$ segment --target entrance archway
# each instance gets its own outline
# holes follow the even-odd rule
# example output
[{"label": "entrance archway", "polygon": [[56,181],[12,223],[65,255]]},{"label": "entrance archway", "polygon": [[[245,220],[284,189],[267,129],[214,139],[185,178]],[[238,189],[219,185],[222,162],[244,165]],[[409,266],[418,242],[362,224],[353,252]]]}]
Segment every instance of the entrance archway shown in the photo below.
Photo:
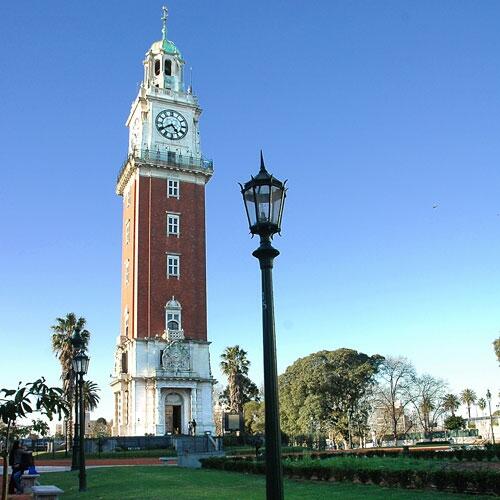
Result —
[{"label": "entrance archway", "polygon": [[183,411],[183,399],[179,394],[175,393],[168,393],[165,399],[165,433],[178,434],[182,433],[183,425],[182,419]]}]

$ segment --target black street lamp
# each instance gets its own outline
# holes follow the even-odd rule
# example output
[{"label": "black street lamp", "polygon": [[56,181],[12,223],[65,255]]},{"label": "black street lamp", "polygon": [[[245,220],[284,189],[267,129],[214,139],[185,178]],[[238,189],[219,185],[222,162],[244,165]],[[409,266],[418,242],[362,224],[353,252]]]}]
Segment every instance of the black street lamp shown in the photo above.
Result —
[{"label": "black street lamp", "polygon": [[240,184],[251,234],[260,236],[260,246],[251,254],[259,259],[262,279],[262,302],[264,370],[265,408],[266,487],[267,500],[283,500],[283,477],[281,459],[281,436],[279,416],[279,406],[277,376],[276,348],[272,276],[273,260],[280,252],[271,245],[271,240],[276,233],[280,233],[283,208],[287,190],[284,183],[276,179],[266,171],[261,151],[261,162],[259,174],[243,185]]},{"label": "black street lamp", "polygon": [[[74,471],[79,469],[79,446],[80,442],[79,437],[79,407],[78,386],[78,382],[76,373],[72,365],[72,369],[69,375],[71,377],[71,381],[74,385],[74,427],[73,438],[72,457],[71,470]],[[84,342],[79,331],[75,331],[71,338],[71,343],[73,350],[73,358],[84,346]]]},{"label": "black street lamp", "polygon": [[493,446],[495,443],[494,431],[493,426],[493,421],[491,409],[491,393],[489,389],[488,388],[486,395],[489,407],[490,425],[492,441]]},{"label": "black street lamp", "polygon": [[79,350],[74,357],[72,362],[73,370],[78,378],[77,389],[77,399],[79,403],[79,491],[86,491],[86,481],[85,458],[84,442],[85,428],[85,413],[83,387],[83,377],[87,372],[90,359],[83,350]]}]

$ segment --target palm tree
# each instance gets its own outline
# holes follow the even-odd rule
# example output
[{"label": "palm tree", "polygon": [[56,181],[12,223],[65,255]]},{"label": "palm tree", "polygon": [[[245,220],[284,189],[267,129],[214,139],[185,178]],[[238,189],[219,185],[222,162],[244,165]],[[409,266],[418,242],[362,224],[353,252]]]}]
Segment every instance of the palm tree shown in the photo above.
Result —
[{"label": "palm tree", "polygon": [[482,412],[484,412],[485,409],[487,404],[485,399],[484,398],[481,398],[477,401],[477,405]]},{"label": "palm tree", "polygon": [[460,400],[459,399],[456,395],[449,393],[444,396],[443,401],[443,407],[445,411],[450,411],[452,416],[455,416],[455,411],[459,408],[460,404]]},{"label": "palm tree", "polygon": [[227,376],[228,380],[229,398],[229,411],[241,413],[243,410],[243,406],[240,379],[240,375],[247,375],[250,362],[247,358],[247,352],[240,348],[239,345],[231,347],[227,347],[221,355],[222,362],[221,360],[220,366],[223,374]]},{"label": "palm tree", "polygon": [[461,392],[460,397],[461,401],[465,404],[467,405],[468,413],[468,417],[470,421],[471,415],[470,413],[471,409],[471,405],[474,404],[477,399],[477,395],[476,394],[472,389],[466,388]]},{"label": "palm tree", "polygon": [[83,391],[84,407],[85,411],[94,411],[97,407],[100,400],[100,397],[98,393],[100,389],[96,383],[87,379],[83,384]]},{"label": "palm tree", "polygon": [[432,411],[436,408],[429,397],[423,397],[421,405],[421,408],[424,431],[425,433],[430,432],[431,428],[431,420],[430,415]]},{"label": "palm tree", "polygon": [[[89,341],[90,334],[85,328],[86,321],[84,317],[77,318],[74,313],[68,313],[64,318],[56,317],[56,324],[50,326],[53,332],[52,337],[52,349],[61,364],[61,376],[65,398],[69,407],[73,407],[75,384],[75,379],[72,367],[72,362],[74,354],[73,346],[71,341],[74,333],[79,333],[83,340],[83,348],[86,349]],[[73,420],[72,413],[70,410],[67,425],[67,441],[71,448],[73,431]]]}]

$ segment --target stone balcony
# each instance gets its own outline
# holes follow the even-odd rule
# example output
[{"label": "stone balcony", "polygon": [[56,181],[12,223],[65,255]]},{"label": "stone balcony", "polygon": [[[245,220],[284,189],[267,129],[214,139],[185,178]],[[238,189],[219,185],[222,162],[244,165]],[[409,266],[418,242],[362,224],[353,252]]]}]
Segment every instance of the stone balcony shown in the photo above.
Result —
[{"label": "stone balcony", "polygon": [[170,342],[178,340],[184,340],[185,338],[183,329],[179,330],[174,330],[166,329],[168,330],[164,330],[164,332],[162,336],[162,338]]}]

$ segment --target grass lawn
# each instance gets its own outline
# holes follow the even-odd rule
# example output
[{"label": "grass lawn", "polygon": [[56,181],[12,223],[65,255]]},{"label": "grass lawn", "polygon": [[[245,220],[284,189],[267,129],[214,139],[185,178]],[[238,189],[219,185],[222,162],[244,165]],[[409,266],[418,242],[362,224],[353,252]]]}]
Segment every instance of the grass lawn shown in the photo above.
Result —
[{"label": "grass lawn", "polygon": [[[78,493],[78,472],[44,473],[41,477],[41,484],[55,484],[65,491],[64,500],[81,499],[111,500],[138,499],[205,499],[230,500],[265,499],[265,476],[201,469],[196,470],[162,466],[132,466],[91,469],[87,470],[88,489],[86,493]],[[348,483],[301,482],[285,480],[285,499],[320,499],[337,498],[341,499],[420,500],[458,499],[467,500],[467,495],[451,494],[428,491],[416,491]],[[473,496],[477,499],[492,499],[487,496]]]}]

